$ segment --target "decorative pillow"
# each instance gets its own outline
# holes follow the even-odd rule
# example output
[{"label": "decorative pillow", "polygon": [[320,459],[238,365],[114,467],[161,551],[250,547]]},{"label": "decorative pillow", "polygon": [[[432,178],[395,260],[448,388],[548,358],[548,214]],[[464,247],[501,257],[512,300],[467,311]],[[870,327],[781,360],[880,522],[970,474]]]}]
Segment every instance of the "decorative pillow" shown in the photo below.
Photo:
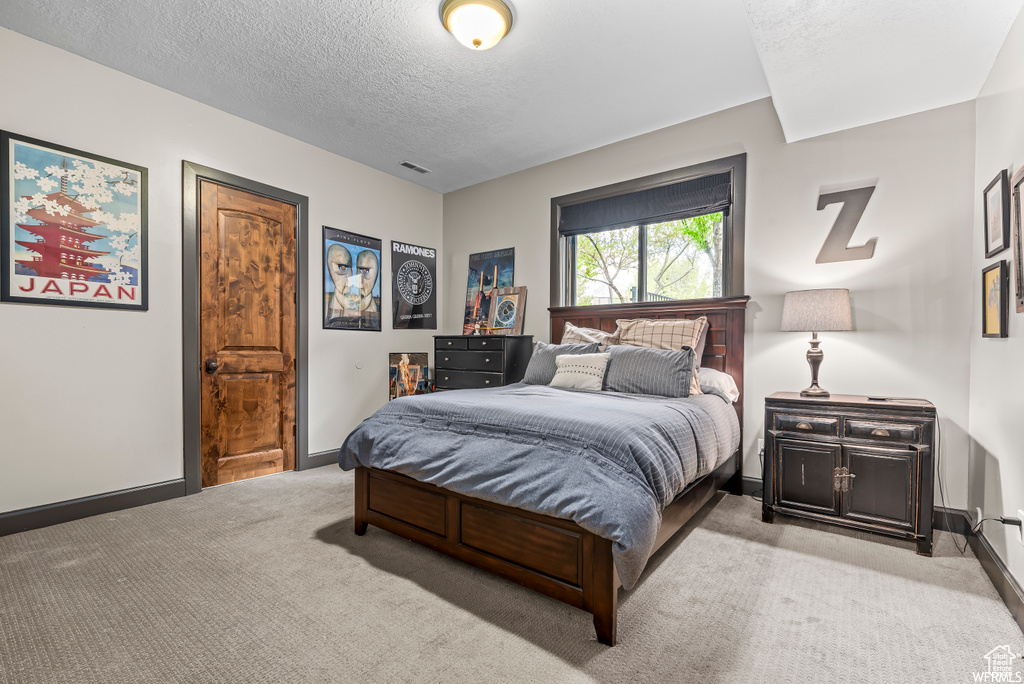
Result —
[{"label": "decorative pillow", "polygon": [[529,384],[549,384],[557,371],[556,358],[566,354],[573,355],[597,353],[600,345],[596,342],[587,344],[568,344],[554,345],[538,341],[535,346],[527,368],[524,375],[522,382]]},{"label": "decorative pillow", "polygon": [[597,343],[603,346],[618,344],[617,339],[617,331],[612,333],[590,328],[576,326],[567,321],[564,326],[563,336],[561,340],[562,344],[571,343]]},{"label": "decorative pillow", "polygon": [[549,385],[555,387],[572,388],[601,391],[603,384],[604,378],[610,355],[609,353],[598,353],[563,355],[555,357],[557,368],[554,376]]},{"label": "decorative pillow", "polygon": [[698,373],[701,386],[710,390],[714,389],[728,397],[730,401],[734,403],[738,400],[740,393],[735,380],[731,375],[715,369],[705,367],[700,369]]},{"label": "decorative pillow", "polygon": [[702,359],[705,349],[709,332],[710,325],[706,323],[703,327],[700,337],[695,346],[693,346],[695,357],[695,370],[699,370],[702,366]]},{"label": "decorative pillow", "polygon": [[618,345],[609,347],[610,359],[606,379],[605,388],[610,391],[671,397],[688,397],[691,393],[691,384],[694,373],[694,350],[687,346],[680,350],[658,349],[645,347]]},{"label": "decorative pillow", "polygon": [[[701,316],[695,319],[671,319],[661,320],[639,319],[617,319],[618,344],[659,349],[681,350],[685,346],[695,350],[695,361],[690,389],[690,395],[700,394],[699,382],[696,373],[703,350],[701,343],[702,334],[706,345],[707,317]],[[696,354],[699,346],[700,355]]]}]

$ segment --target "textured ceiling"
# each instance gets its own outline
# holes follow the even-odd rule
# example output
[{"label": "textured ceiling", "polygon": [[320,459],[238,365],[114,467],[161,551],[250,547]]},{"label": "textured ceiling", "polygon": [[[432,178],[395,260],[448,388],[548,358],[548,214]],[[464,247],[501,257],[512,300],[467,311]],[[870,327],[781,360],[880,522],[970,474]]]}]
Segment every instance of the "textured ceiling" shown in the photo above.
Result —
[{"label": "textured ceiling", "polygon": [[[771,95],[790,140],[966,100],[975,97],[1023,0],[667,0],[512,0],[516,21],[510,34],[492,50],[476,53],[460,46],[440,25],[438,0],[15,0],[0,2],[0,25],[434,190],[446,192]],[[405,159],[432,170],[425,176],[398,166]]]},{"label": "textured ceiling", "polygon": [[980,90],[1024,0],[744,0],[751,28],[786,139],[793,141],[974,99]]},{"label": "textured ceiling", "polygon": [[[490,51],[474,52],[463,47],[440,25],[440,0],[237,0],[198,3],[193,0],[17,0],[0,2],[1,25],[442,193],[769,95],[740,0],[601,2],[590,0],[514,0],[515,22],[509,35]],[[425,176],[398,166],[406,159],[433,171]]]}]

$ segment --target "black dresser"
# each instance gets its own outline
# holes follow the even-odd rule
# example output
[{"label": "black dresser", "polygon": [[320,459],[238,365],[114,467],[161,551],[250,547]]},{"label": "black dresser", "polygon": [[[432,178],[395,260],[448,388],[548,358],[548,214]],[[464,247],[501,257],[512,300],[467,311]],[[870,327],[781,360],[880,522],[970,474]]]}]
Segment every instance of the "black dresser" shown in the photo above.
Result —
[{"label": "black dresser", "polygon": [[763,521],[772,522],[775,513],[786,513],[916,541],[918,554],[931,555],[936,411],[927,400],[834,395],[825,399],[801,397],[799,393],[777,393],[765,398],[765,447],[763,481]]},{"label": "black dresser", "polygon": [[522,379],[532,353],[533,335],[503,335],[499,336],[434,336],[435,387],[436,391],[495,387],[518,382]]}]

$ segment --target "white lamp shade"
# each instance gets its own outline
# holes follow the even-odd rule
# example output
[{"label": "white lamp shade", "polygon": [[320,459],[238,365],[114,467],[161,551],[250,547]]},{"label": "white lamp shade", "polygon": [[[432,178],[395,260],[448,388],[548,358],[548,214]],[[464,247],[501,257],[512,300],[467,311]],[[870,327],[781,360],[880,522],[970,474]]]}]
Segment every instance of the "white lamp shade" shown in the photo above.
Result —
[{"label": "white lamp shade", "polygon": [[826,331],[852,331],[852,317],[848,289],[814,289],[788,292],[785,296],[782,316],[781,331],[817,332]]},{"label": "white lamp shade", "polygon": [[497,44],[510,30],[512,22],[511,10],[500,0],[447,0],[442,7],[442,20],[445,28],[451,32],[459,42],[470,49],[479,50],[486,50]]}]

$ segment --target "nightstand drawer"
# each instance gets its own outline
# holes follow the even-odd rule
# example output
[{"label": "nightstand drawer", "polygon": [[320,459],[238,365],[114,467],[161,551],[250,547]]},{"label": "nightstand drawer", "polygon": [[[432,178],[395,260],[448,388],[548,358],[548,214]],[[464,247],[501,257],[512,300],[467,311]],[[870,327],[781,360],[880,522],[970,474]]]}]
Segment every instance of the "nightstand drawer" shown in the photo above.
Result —
[{"label": "nightstand drawer", "polygon": [[799,433],[838,436],[838,418],[833,418],[817,416],[805,416],[790,414],[775,414],[775,429],[779,430]]},{"label": "nightstand drawer", "polygon": [[503,378],[501,373],[474,372],[454,370],[437,369],[436,384],[438,389],[471,389],[503,386]]},{"label": "nightstand drawer", "polygon": [[877,440],[916,443],[921,440],[921,426],[916,424],[886,422],[882,421],[847,420],[845,422],[845,436]]},{"label": "nightstand drawer", "polygon": [[503,356],[501,348],[490,351],[453,351],[443,350],[436,352],[435,365],[439,368],[466,370],[501,372],[503,364]]},{"label": "nightstand drawer", "polygon": [[467,339],[463,337],[461,338],[435,338],[435,350],[439,351],[447,349],[467,349]]}]

